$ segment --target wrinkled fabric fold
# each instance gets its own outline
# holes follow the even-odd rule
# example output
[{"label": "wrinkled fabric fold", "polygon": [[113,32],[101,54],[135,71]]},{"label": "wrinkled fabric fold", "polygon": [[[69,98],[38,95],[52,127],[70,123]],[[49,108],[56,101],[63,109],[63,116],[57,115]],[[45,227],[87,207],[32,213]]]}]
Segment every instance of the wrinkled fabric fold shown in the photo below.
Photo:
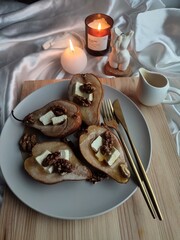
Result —
[{"label": "wrinkled fabric fold", "polygon": [[[135,29],[136,34],[135,37],[135,44],[136,42],[135,50],[138,58],[142,65],[146,65],[147,63],[147,67],[157,69],[158,71],[162,71],[167,73],[179,73],[180,71],[180,31],[179,33],[180,28],[179,24],[180,18],[180,9],[161,9],[157,10],[151,11],[144,13],[140,13],[137,17]],[[146,21],[147,18],[150,21]]]}]

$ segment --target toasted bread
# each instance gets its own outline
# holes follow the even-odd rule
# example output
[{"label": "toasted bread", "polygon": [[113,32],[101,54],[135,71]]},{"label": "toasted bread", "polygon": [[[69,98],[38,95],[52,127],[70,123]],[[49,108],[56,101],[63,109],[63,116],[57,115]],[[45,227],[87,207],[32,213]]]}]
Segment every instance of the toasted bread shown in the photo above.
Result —
[{"label": "toasted bread", "polygon": [[[49,103],[43,107],[29,114],[25,117],[23,121],[26,126],[34,128],[39,130],[45,135],[49,137],[56,137],[63,138],[72,133],[76,131],[81,125],[82,121],[80,109],[78,106],[71,102],[66,100],[57,100]],[[48,112],[53,106],[59,106],[63,107],[68,110],[67,111],[66,116],[67,114],[67,120],[60,124],[54,125],[51,124],[47,125],[43,125],[43,123],[39,120],[41,116],[42,116]]]},{"label": "toasted bread", "polygon": [[75,86],[76,82],[85,83],[91,83],[95,90],[93,93],[93,99],[92,103],[88,106],[83,106],[79,104],[78,104],[80,108],[82,116],[82,119],[85,124],[89,126],[90,125],[98,125],[100,122],[100,110],[101,104],[103,97],[103,89],[102,85],[100,81],[95,75],[88,73],[86,74],[77,74],[73,76],[68,87],[68,96],[70,101],[74,102],[74,84]]},{"label": "toasted bread", "polygon": [[124,153],[120,142],[116,136],[116,135],[111,132],[111,134],[113,138],[113,145],[120,153],[120,155],[116,161],[112,166],[110,166],[104,161],[100,161],[96,158],[95,153],[91,147],[91,143],[100,135],[107,131],[107,128],[103,126],[97,126],[93,125],[88,127],[86,132],[82,133],[79,140],[80,150],[83,156],[89,164],[90,164],[96,168],[107,174],[108,176],[121,183],[126,183],[129,179],[130,176],[126,177],[123,173],[120,168],[120,165],[123,164],[126,168],[128,172],[128,168],[125,159]]},{"label": "toasted bread", "polygon": [[[90,170],[85,166],[77,159],[72,150],[66,143],[62,142],[57,142],[54,141],[50,142],[45,142],[37,144],[33,147],[32,152],[32,156],[25,159],[24,163],[24,167],[28,174],[34,179],[40,182],[47,184],[52,184],[67,180],[74,180],[74,181],[78,180],[82,180],[89,179],[92,175]],[[52,153],[61,150],[65,150],[65,149],[69,150],[70,154],[70,157],[69,162],[71,163],[73,167],[72,172],[63,174],[61,175],[58,173],[48,173],[35,159],[35,157],[39,156],[41,154],[46,150],[48,150]]]}]

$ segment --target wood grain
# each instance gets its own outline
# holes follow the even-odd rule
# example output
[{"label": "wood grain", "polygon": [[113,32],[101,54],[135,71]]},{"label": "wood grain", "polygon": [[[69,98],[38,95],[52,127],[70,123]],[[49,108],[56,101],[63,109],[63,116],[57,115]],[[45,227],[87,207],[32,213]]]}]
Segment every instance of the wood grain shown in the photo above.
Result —
[{"label": "wood grain", "polygon": [[[23,239],[30,240],[68,239],[69,240],[117,240],[131,240],[129,239],[142,240],[171,240],[179,240],[180,212],[180,160],[176,154],[175,143],[171,136],[163,109],[161,105],[154,107],[147,107],[140,105],[136,98],[135,90],[137,82],[137,78],[114,78],[112,79],[101,79],[104,84],[107,84],[121,91],[131,98],[138,106],[142,112],[145,118],[150,130],[152,141],[152,159],[150,167],[148,171],[148,175],[162,211],[164,219],[162,222],[152,219],[151,215],[148,209],[139,189],[135,193],[134,195],[119,207],[103,215],[94,218],[83,220],[62,220],[49,217],[32,210],[15,197],[13,193],[6,187],[3,203],[0,214],[0,239],[9,240],[19,240]],[[29,94],[38,88],[62,80],[43,80],[41,81],[25,81],[22,90],[22,99]]]}]

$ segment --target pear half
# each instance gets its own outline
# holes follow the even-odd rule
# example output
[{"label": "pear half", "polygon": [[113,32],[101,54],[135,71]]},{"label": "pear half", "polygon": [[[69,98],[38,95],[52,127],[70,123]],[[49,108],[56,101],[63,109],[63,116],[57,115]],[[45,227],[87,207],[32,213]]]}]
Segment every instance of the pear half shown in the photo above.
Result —
[{"label": "pear half", "polygon": [[77,74],[73,76],[68,87],[68,96],[70,101],[74,102],[74,87],[77,82],[82,83],[91,83],[94,88],[93,97],[92,103],[88,106],[83,106],[79,104],[77,105],[81,108],[80,109],[82,115],[82,119],[85,124],[89,126],[90,125],[98,125],[100,122],[100,110],[101,104],[104,94],[102,84],[100,80],[94,75],[89,73],[85,73],[87,74]]},{"label": "pear half", "polygon": [[[47,184],[52,184],[64,181],[71,180],[75,181],[80,180],[85,180],[90,178],[92,174],[90,170],[79,161],[74,154],[72,150],[66,143],[62,142],[57,142],[54,141],[50,142],[45,142],[37,144],[33,147],[32,152],[32,156],[25,159],[24,163],[24,167],[28,174],[34,179],[40,182]],[[72,172],[61,175],[58,173],[48,173],[34,158],[40,155],[45,151],[48,150],[52,153],[56,152],[60,150],[65,150],[65,149],[69,150],[70,155],[70,159],[69,160],[73,167],[73,168]]]},{"label": "pear half", "polygon": [[[100,170],[105,173],[110,177],[120,183],[125,183],[129,180],[130,176],[130,172],[127,165],[121,143],[114,133],[110,132],[113,138],[113,146],[120,152],[120,156],[118,158],[113,164],[112,166],[109,166],[107,162],[105,160],[101,161],[99,161],[95,154],[94,150],[92,149],[91,144],[99,135],[101,135],[109,129],[105,128],[107,127],[101,126],[91,125],[93,126],[89,126],[85,132],[81,134],[79,141],[80,150],[83,156],[89,164]],[[123,169],[119,166],[123,166],[124,168]],[[128,173],[128,176],[125,174]]]},{"label": "pear half", "polygon": [[[56,137],[63,138],[71,134],[77,130],[81,126],[82,120],[80,109],[77,105],[69,101],[65,100],[56,100],[51,102],[39,109],[34,111],[34,112],[28,114],[22,121],[25,125],[26,126],[34,128],[40,130],[45,136],[52,137]],[[67,114],[67,119],[62,123],[55,125],[51,124],[45,125],[39,120],[41,116],[42,116],[48,112],[53,106],[60,107],[64,107],[67,111],[66,116]]]}]

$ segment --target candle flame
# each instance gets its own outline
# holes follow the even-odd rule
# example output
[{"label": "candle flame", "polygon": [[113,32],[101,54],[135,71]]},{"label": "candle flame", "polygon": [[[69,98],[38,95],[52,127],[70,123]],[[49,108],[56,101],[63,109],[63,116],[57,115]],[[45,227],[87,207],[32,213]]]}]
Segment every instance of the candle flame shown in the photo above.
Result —
[{"label": "candle flame", "polygon": [[74,51],[74,49],[71,39],[69,41],[70,49],[73,53]]},{"label": "candle flame", "polygon": [[100,32],[101,28],[101,23],[99,23],[98,25],[98,29]]}]

